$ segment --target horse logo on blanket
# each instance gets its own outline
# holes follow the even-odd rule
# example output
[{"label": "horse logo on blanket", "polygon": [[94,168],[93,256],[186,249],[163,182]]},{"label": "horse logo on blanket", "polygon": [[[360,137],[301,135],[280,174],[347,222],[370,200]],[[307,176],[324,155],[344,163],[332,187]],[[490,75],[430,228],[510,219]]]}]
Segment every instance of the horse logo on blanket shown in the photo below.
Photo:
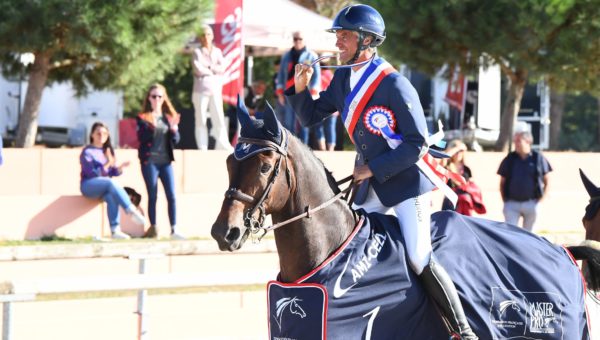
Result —
[{"label": "horse logo on blanket", "polygon": [[274,316],[277,323],[281,331],[282,318],[285,311],[288,310],[290,314],[297,315],[301,318],[305,318],[306,314],[298,302],[303,301],[297,297],[289,298],[288,297],[279,299],[276,303],[276,312]]}]

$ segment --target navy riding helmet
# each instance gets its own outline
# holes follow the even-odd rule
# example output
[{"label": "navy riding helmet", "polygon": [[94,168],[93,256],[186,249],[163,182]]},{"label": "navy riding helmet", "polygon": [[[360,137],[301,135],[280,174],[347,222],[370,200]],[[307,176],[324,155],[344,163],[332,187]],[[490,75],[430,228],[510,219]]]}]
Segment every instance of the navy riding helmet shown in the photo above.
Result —
[{"label": "navy riding helmet", "polygon": [[[374,38],[368,47],[376,47],[382,44],[386,36],[384,20],[377,10],[367,5],[360,4],[356,5],[350,5],[341,10],[334,19],[331,28],[326,31],[334,33],[338,30],[348,30],[360,32],[360,41],[362,41],[367,34],[373,36]],[[363,49],[368,46],[364,45],[360,47]]]}]

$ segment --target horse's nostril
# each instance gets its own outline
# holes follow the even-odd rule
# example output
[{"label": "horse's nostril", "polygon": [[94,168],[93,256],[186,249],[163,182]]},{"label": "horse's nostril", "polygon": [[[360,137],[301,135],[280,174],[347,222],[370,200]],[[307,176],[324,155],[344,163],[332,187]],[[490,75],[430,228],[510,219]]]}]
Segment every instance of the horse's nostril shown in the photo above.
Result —
[{"label": "horse's nostril", "polygon": [[231,242],[234,241],[236,241],[240,236],[240,229],[236,227],[232,227],[226,237],[227,240]]}]

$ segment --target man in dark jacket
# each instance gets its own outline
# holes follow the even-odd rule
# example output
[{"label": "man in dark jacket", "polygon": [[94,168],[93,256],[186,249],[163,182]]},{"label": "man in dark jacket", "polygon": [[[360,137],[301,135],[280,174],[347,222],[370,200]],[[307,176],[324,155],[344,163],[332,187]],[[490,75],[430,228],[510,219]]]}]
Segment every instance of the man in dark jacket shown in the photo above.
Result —
[{"label": "man in dark jacket", "polygon": [[500,185],[500,190],[504,204],[503,212],[506,222],[514,225],[518,225],[519,220],[522,216],[523,220],[522,227],[531,232],[537,216],[538,205],[545,195],[548,187],[548,173],[553,170],[546,158],[539,152],[532,150],[531,145],[533,141],[533,137],[529,131],[516,132],[513,139],[516,150],[508,154],[501,163],[497,172],[501,176]]}]

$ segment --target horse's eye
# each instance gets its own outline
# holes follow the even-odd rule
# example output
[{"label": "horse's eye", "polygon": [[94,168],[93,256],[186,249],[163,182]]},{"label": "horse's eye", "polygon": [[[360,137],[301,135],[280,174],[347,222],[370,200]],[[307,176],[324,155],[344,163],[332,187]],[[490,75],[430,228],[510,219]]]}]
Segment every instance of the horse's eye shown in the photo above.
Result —
[{"label": "horse's eye", "polygon": [[267,163],[263,163],[265,164],[262,164],[260,172],[264,174],[268,172],[269,172],[270,168],[271,170],[271,165]]}]

